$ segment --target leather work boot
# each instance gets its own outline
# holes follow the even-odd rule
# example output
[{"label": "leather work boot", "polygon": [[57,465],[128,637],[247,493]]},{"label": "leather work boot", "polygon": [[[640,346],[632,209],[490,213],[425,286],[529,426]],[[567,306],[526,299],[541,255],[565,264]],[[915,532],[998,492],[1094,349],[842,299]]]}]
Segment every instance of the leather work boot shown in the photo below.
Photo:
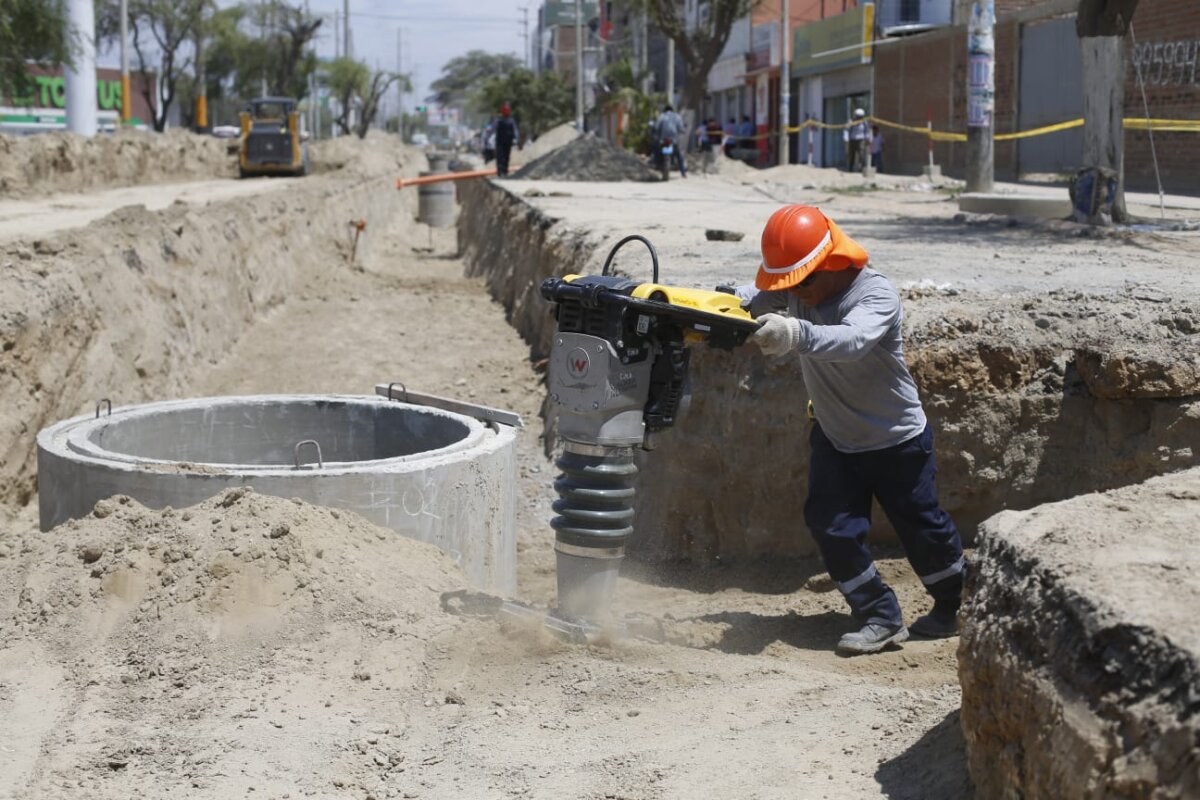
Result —
[{"label": "leather work boot", "polygon": [[948,638],[959,634],[957,618],[957,613],[960,604],[956,599],[955,603],[939,601],[935,601],[933,609],[928,613],[915,620],[910,629],[912,633],[925,638]]},{"label": "leather work boot", "polygon": [[858,631],[848,633],[842,636],[837,645],[837,651],[846,654],[864,654],[878,652],[891,643],[899,643],[908,639],[909,633],[903,624],[893,625],[888,625],[880,623],[868,623]]}]

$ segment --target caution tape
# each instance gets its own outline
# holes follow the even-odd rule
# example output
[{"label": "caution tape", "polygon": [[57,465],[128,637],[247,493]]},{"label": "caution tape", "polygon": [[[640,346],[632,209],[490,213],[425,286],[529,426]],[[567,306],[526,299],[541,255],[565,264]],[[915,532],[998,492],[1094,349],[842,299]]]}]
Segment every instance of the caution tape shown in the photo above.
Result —
[{"label": "caution tape", "polygon": [[1133,130],[1148,130],[1172,132],[1200,132],[1200,120],[1179,120],[1135,118],[1123,120],[1124,127]]},{"label": "caution tape", "polygon": [[992,137],[996,141],[1006,141],[1032,137],[1056,132],[1082,126],[1085,121],[1081,118],[1073,120],[1041,127],[1025,131],[1001,134],[996,134]]},{"label": "caution tape", "polygon": [[[1124,128],[1132,130],[1200,133],[1200,120],[1184,120],[1128,118],[1123,120]],[[937,142],[967,142],[967,135],[962,133],[934,130],[924,126],[910,126],[875,117],[864,117],[864,121],[892,129],[917,134]],[[1083,126],[1084,118],[1071,120],[1023,131],[993,134],[994,141],[1009,141],[1045,135]],[[786,127],[787,133],[799,133],[809,128],[824,129],[848,129],[859,121],[853,120],[843,123],[826,123],[810,119],[798,125]],[[734,136],[739,140],[751,140],[758,141],[779,136],[778,130],[746,136]]]}]

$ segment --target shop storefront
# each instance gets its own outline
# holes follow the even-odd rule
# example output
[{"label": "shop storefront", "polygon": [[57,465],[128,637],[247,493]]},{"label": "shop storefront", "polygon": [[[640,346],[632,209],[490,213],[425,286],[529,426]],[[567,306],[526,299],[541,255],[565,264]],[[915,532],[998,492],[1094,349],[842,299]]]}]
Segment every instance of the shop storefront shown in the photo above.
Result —
[{"label": "shop storefront", "polygon": [[[791,75],[794,81],[792,95],[799,99],[798,119],[814,119],[831,124],[841,124],[851,119],[854,109],[862,108],[868,115],[872,113],[872,72],[874,4],[867,3],[839,15],[807,24],[794,30]],[[808,130],[798,144],[805,159],[811,146],[814,164],[821,166],[846,166],[847,146],[841,129]]]}]

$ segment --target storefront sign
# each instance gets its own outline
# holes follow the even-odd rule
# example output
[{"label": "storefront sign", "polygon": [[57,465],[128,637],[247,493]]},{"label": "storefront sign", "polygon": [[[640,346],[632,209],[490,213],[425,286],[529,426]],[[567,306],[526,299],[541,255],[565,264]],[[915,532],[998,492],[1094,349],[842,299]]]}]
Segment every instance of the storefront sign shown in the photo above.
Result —
[{"label": "storefront sign", "polygon": [[874,3],[866,3],[842,14],[807,24],[796,29],[793,35],[793,51],[791,65],[791,73],[793,77],[823,73],[844,68],[871,63],[873,51]]},{"label": "storefront sign", "polygon": [[[576,9],[574,0],[546,0],[544,7],[544,27],[567,26],[574,26],[576,22]],[[598,0],[581,0],[581,22],[586,25],[589,21],[599,16]]]},{"label": "storefront sign", "polygon": [[[0,96],[0,130],[11,131],[15,129],[22,131],[65,129],[66,91],[62,68],[31,65],[31,88],[25,96]],[[111,128],[119,119],[121,104],[121,84],[119,71],[111,68],[97,68],[96,99],[99,120],[103,128]],[[154,116],[141,91],[146,82],[140,73],[131,73],[133,124],[142,125]],[[154,78],[150,75],[149,82],[153,83]]]}]

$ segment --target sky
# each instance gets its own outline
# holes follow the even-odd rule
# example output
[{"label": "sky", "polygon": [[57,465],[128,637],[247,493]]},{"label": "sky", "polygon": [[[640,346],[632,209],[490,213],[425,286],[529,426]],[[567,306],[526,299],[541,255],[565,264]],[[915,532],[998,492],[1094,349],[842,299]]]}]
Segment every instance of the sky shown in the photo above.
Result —
[{"label": "sky", "polygon": [[[400,30],[403,71],[412,73],[415,91],[405,99],[408,111],[431,92],[429,85],[440,76],[443,65],[452,58],[474,49],[519,55],[524,53],[521,7],[529,8],[531,38],[539,4],[531,0],[350,0],[353,55],[373,67],[395,70],[397,58],[397,35]],[[334,52],[333,24],[331,19],[323,25],[317,52],[322,56],[332,56]],[[342,10],[343,0],[307,0],[313,13],[331,13]]]},{"label": "sky", "polygon": [[[396,70],[398,35],[403,66],[401,70],[412,75],[415,91],[405,97],[405,109],[409,111],[431,93],[430,84],[440,76],[444,64],[452,58],[474,49],[520,56],[526,52],[522,35],[524,30],[522,8],[529,8],[531,38],[539,4],[536,0],[350,0],[352,54],[373,68]],[[344,0],[289,0],[294,3],[305,2],[313,13],[329,15],[322,27],[317,43],[318,54],[323,57],[334,57],[334,29],[332,16],[335,10],[341,14]],[[116,66],[120,60],[114,47],[102,49],[99,60],[102,65]],[[236,0],[217,0],[222,7],[232,5]]]}]

